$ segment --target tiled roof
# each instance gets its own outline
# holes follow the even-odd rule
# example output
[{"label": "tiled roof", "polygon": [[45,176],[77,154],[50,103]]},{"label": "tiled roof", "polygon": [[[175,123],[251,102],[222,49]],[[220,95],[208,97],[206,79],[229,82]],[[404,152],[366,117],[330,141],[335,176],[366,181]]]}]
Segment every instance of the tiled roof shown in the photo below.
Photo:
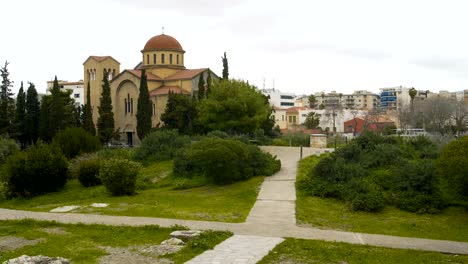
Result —
[{"label": "tiled roof", "polygon": [[191,79],[198,75],[199,74],[209,69],[207,68],[203,68],[201,69],[193,69],[181,70],[172,75],[165,78],[165,80],[169,80],[168,81],[172,80]]},{"label": "tiled roof", "polygon": [[149,40],[147,42],[143,50],[143,51],[164,50],[183,51],[181,44],[174,38],[173,37],[168,35],[162,34],[163,35],[158,35],[153,37]]},{"label": "tiled roof", "polygon": [[[158,76],[149,72],[146,72],[148,82],[149,81],[162,81],[162,79]],[[139,78],[141,78],[141,70],[135,70],[127,69],[129,70],[124,70],[131,73]]]},{"label": "tiled roof", "polygon": [[165,95],[169,94],[169,92],[186,94],[189,95],[190,93],[177,86],[163,86],[153,90],[150,92],[150,96]]},{"label": "tiled roof", "polygon": [[88,59],[87,58],[83,64],[87,62],[90,59],[92,59],[96,61],[101,62],[107,59],[111,59],[115,61],[120,64],[120,63],[111,56],[89,56]]}]

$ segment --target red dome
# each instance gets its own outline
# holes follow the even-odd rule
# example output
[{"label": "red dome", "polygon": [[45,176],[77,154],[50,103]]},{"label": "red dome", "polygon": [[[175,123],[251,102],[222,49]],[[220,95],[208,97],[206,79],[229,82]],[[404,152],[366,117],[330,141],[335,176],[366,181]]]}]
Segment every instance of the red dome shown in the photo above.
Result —
[{"label": "red dome", "polygon": [[179,51],[183,52],[183,50],[181,44],[174,38],[168,35],[162,34],[163,35],[158,35],[153,37],[149,40],[147,42],[143,50],[144,51],[164,50]]}]

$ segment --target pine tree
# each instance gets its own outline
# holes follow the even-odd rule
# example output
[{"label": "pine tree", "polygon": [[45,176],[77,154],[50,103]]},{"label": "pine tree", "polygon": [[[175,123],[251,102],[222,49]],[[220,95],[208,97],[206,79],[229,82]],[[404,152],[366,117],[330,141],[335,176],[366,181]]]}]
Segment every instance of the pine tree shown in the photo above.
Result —
[{"label": "pine tree", "polygon": [[208,70],[208,74],[206,82],[207,83],[206,86],[206,90],[205,92],[207,98],[209,96],[207,95],[211,92],[210,91],[212,84],[212,80],[209,68]]},{"label": "pine tree", "polygon": [[88,80],[87,89],[87,93],[86,102],[84,106],[83,113],[83,128],[87,131],[93,135],[96,135],[96,130],[93,122],[92,113],[91,103],[90,94],[90,83]]},{"label": "pine tree", "polygon": [[229,76],[228,64],[228,60],[226,54],[226,52],[224,52],[224,57],[222,57],[223,68],[222,75],[223,80],[228,80]]},{"label": "pine tree", "polygon": [[107,70],[104,70],[104,76],[102,82],[102,91],[100,101],[100,105],[98,108],[99,117],[97,123],[98,135],[102,143],[108,143],[114,135],[114,118],[112,110],[112,104],[110,90],[110,86],[108,78]]},{"label": "pine tree", "polygon": [[198,88],[198,100],[201,100],[205,98],[205,85],[203,73],[201,73],[199,77]]},{"label": "pine tree", "polygon": [[16,127],[17,130],[16,137],[19,141],[21,145],[21,148],[24,149],[26,144],[26,133],[25,128],[26,130],[25,121],[25,105],[26,101],[25,94],[23,87],[23,82],[21,82],[21,86],[17,95],[16,104],[16,115],[15,119]]},{"label": "pine tree", "polygon": [[7,68],[9,63],[6,61],[4,67],[0,68],[0,71],[2,79],[1,87],[0,92],[0,134],[8,133],[12,131],[12,126],[14,119],[14,103],[13,94],[11,91],[12,83],[9,78],[9,73]]},{"label": "pine tree", "polygon": [[31,144],[37,141],[39,134],[41,107],[38,98],[37,92],[33,83],[29,83],[29,87],[28,87],[26,95],[25,116],[25,130],[26,134],[25,136],[28,143]]},{"label": "pine tree", "polygon": [[146,70],[142,70],[142,74],[141,74],[139,94],[138,100],[137,115],[136,113],[137,121],[137,132],[138,136],[141,140],[150,132],[152,124],[152,103],[150,99],[148,90],[147,81],[147,77],[145,71]]},{"label": "pine tree", "polygon": [[49,109],[48,113],[49,117],[48,128],[49,135],[49,139],[53,138],[56,133],[60,130],[65,128],[64,121],[65,123],[65,110],[63,96],[62,97],[57,77],[56,75],[55,77],[51,91],[51,97]]}]

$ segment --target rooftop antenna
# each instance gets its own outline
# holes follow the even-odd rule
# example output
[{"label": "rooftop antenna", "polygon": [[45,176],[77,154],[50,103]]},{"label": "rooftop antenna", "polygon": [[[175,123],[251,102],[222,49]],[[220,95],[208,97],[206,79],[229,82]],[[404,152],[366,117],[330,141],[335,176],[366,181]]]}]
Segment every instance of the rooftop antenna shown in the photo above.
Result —
[{"label": "rooftop antenna", "polygon": [[164,36],[164,25],[162,28],[162,33]]},{"label": "rooftop antenna", "polygon": [[273,79],[273,89],[275,89],[275,79]]},{"label": "rooftop antenna", "polygon": [[263,90],[265,90],[265,78],[263,78]]}]

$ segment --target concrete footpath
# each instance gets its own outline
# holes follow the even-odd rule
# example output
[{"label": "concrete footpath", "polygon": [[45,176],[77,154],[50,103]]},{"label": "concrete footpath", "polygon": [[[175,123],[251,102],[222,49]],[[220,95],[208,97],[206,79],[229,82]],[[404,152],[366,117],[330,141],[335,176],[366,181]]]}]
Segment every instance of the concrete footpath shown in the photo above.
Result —
[{"label": "concrete footpath", "polygon": [[[468,254],[468,242],[461,242],[413,238],[318,229],[314,228],[298,227],[295,220],[295,202],[296,198],[295,187],[297,164],[300,157],[299,148],[289,147],[262,147],[262,149],[278,156],[282,162],[282,169],[273,176],[266,178],[262,185],[256,202],[250,212],[245,223],[232,223],[186,220],[142,217],[113,216],[70,213],[58,213],[36,212],[4,209],[0,209],[0,219],[4,220],[11,219],[23,219],[27,218],[39,220],[55,221],[63,223],[74,223],[139,226],[144,225],[159,225],[163,227],[169,227],[173,225],[183,225],[191,229],[208,230],[227,230],[232,232],[236,235],[218,245],[214,250],[207,251],[188,263],[254,263],[265,255],[286,237],[332,241],[404,249],[414,249],[456,254]],[[304,148],[303,153],[304,157],[321,153],[328,150],[323,150]],[[252,245],[257,244],[258,248],[253,246],[245,247],[241,245]],[[200,260],[204,262],[195,262]]]}]

